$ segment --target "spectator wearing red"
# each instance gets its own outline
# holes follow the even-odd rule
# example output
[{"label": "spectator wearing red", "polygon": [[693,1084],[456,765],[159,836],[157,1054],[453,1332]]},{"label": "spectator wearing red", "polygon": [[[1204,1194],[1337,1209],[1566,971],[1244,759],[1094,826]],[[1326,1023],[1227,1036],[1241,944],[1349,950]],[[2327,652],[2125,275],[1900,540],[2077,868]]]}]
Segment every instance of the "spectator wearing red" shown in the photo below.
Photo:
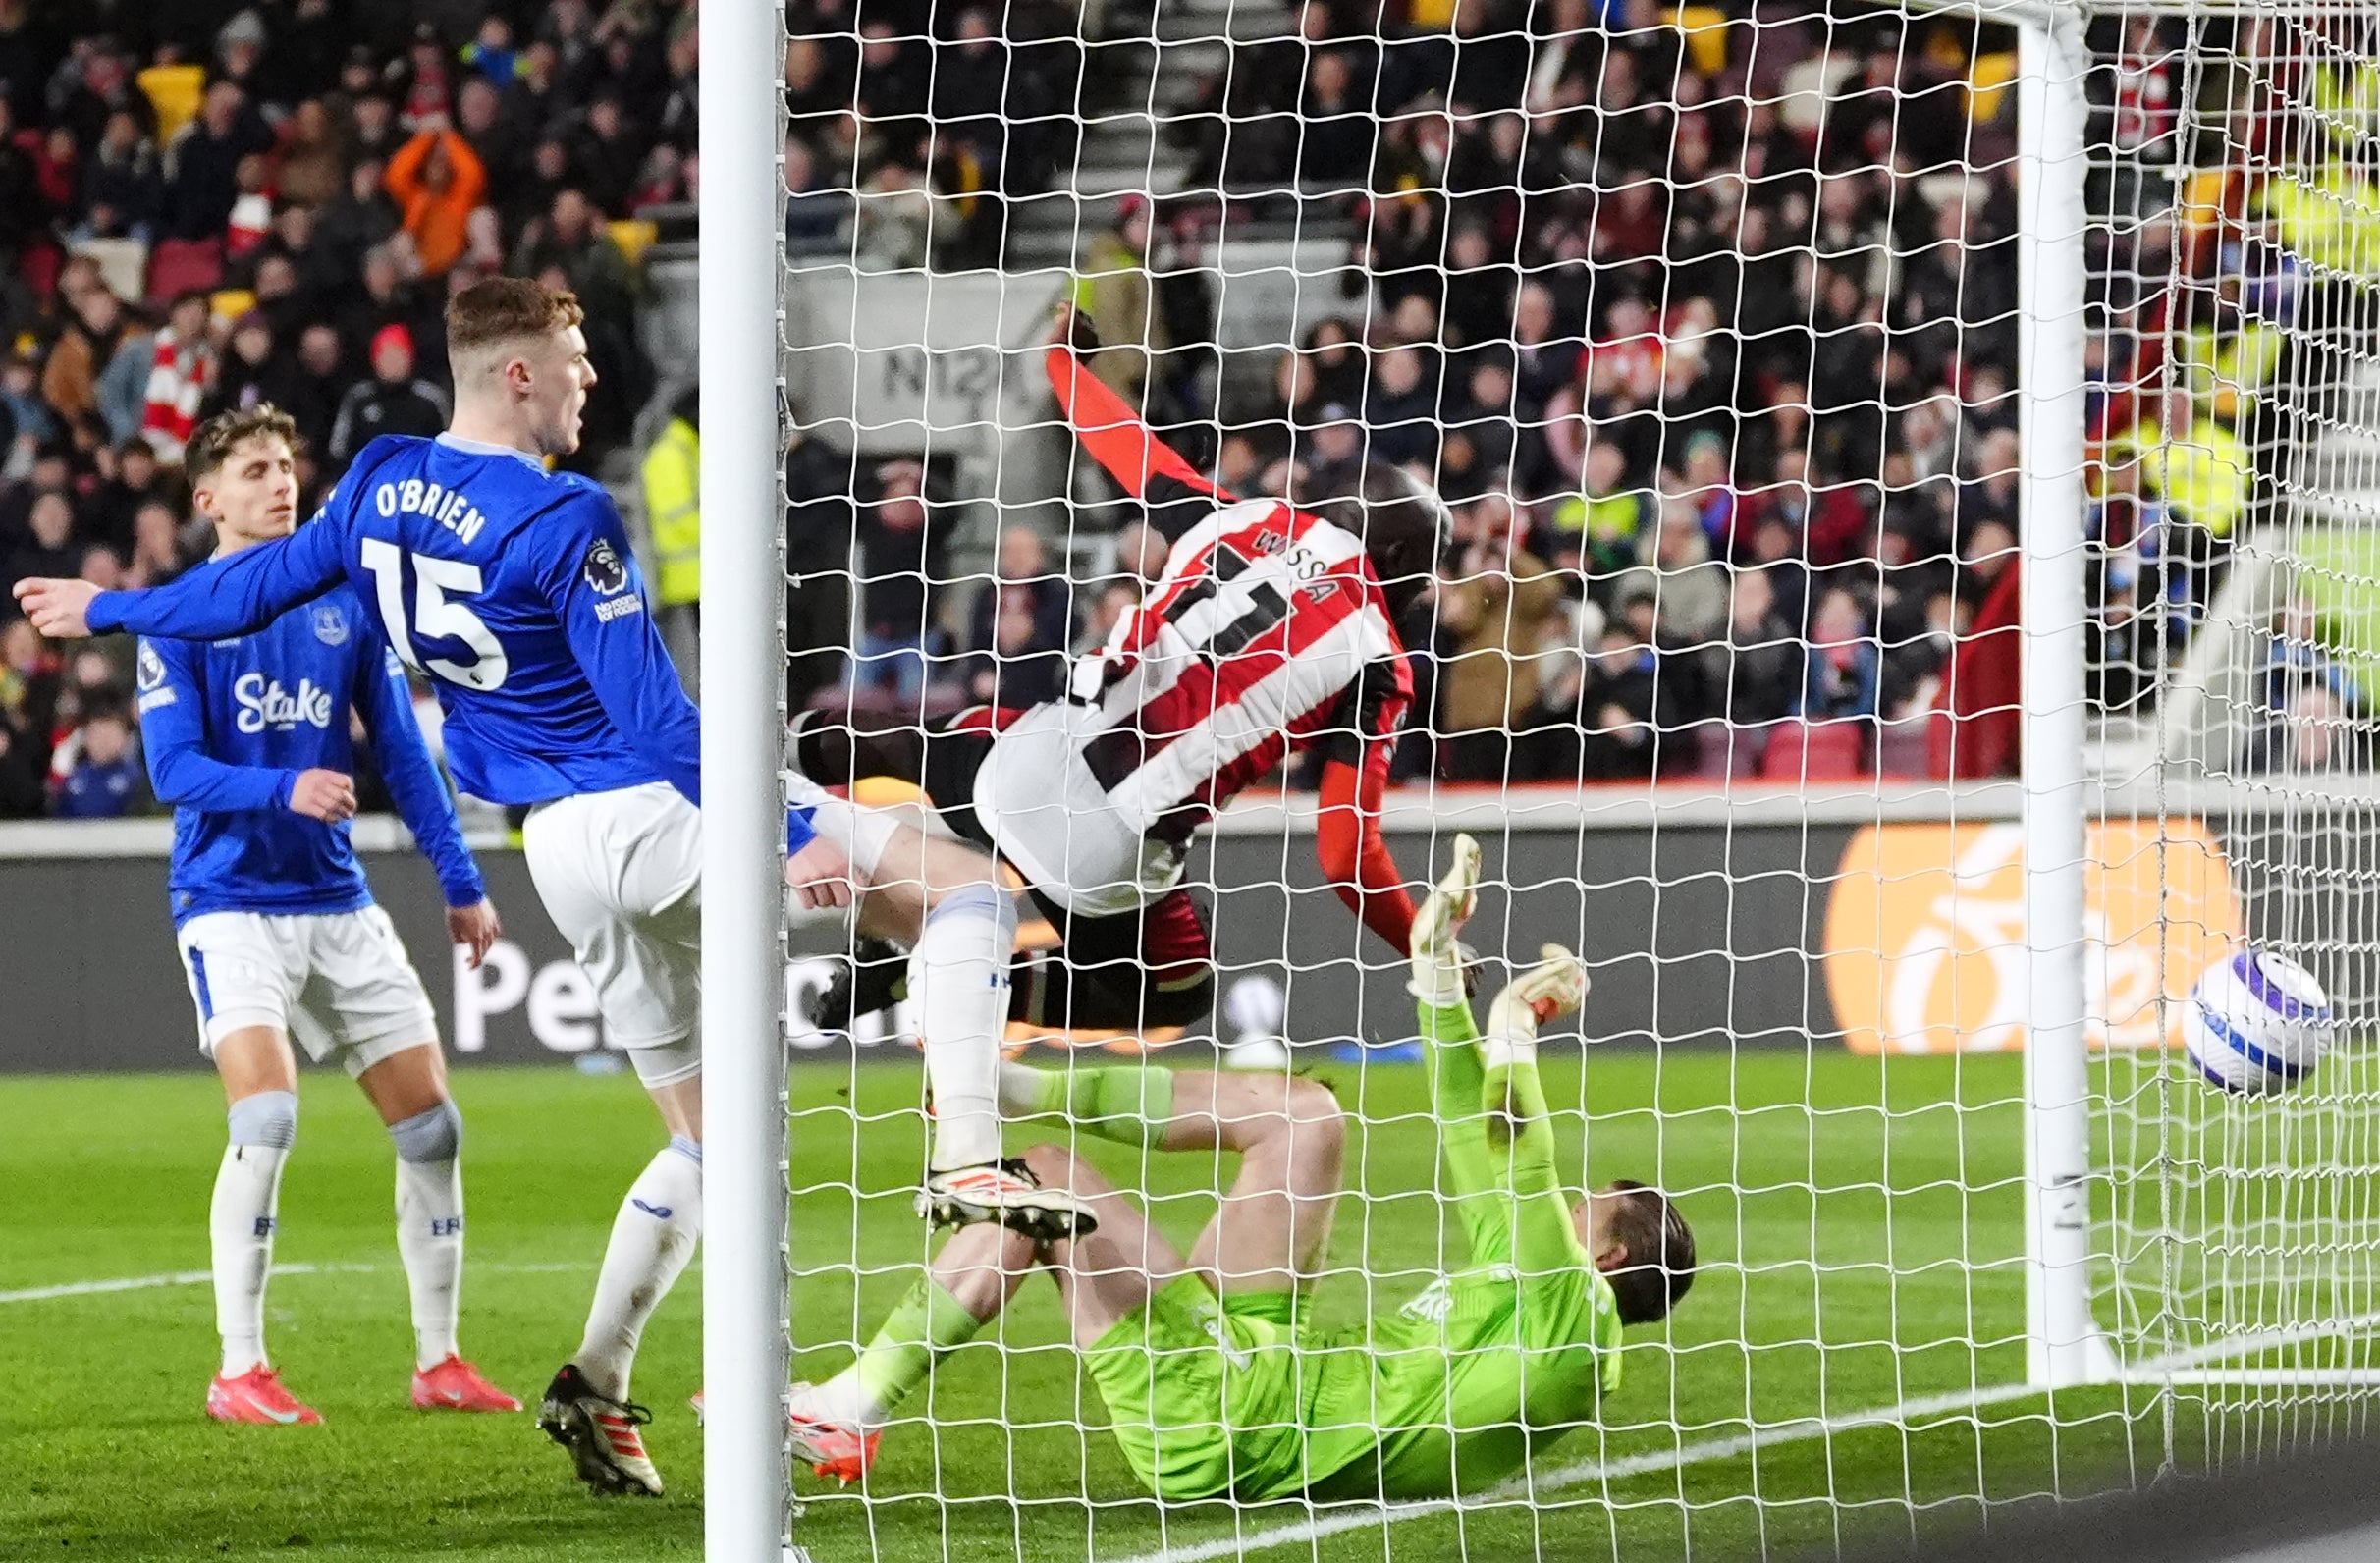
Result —
[{"label": "spectator wearing red", "polygon": [[445,51],[434,25],[425,22],[418,25],[408,50],[409,83],[401,119],[406,129],[416,132],[444,128],[452,118],[452,98]]},{"label": "spectator wearing red", "polygon": [[435,436],[444,430],[450,410],[443,392],[414,376],[414,342],[411,332],[400,323],[383,326],[371,339],[370,359],[374,375],[350,390],[342,402],[328,446],[333,465],[342,468],[371,440],[382,435]]},{"label": "spectator wearing red", "polygon": [[405,230],[411,236],[425,275],[442,276],[467,251],[469,215],[483,200],[487,187],[486,169],[467,141],[440,120],[408,140],[389,162],[384,175],[385,188],[398,204]]},{"label": "spectator wearing red", "polygon": [[41,140],[39,150],[31,153],[35,187],[43,205],[54,216],[73,211],[79,184],[80,152],[72,133],[62,127],[52,127]]},{"label": "spectator wearing red", "polygon": [[217,361],[217,350],[211,336],[207,296],[191,291],[175,298],[166,326],[153,337],[152,359],[143,402],[141,434],[164,460],[178,462],[183,449],[193,429]]},{"label": "spectator wearing red", "polygon": [[225,254],[235,260],[254,254],[269,237],[273,226],[275,193],[270,165],[263,153],[252,153],[241,158],[235,175],[237,193],[225,228]]}]

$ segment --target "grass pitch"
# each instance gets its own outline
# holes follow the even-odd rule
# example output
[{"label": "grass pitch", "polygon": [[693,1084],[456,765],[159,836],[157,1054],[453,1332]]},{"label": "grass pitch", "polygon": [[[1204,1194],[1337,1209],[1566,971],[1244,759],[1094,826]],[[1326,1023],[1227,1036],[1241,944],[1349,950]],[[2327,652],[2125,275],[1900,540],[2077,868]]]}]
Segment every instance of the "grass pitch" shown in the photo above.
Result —
[{"label": "grass pitch", "polygon": [[[1678,1051],[1551,1062],[1546,1081],[1575,1165],[1594,1177],[1658,1177],[1695,1221],[1705,1270],[1668,1330],[1632,1331],[1625,1382],[1600,1421],[1545,1450],[1534,1495],[1454,1515],[1156,1505],[1142,1494],[1104,1430],[1105,1412],[1062,1342],[1052,1287],[1031,1282],[1001,1331],[953,1355],[895,1428],[865,1493],[796,1481],[810,1507],[796,1534],[820,1561],[992,1556],[1109,1561],[1161,1552],[1329,1558],[1762,1556],[1968,1521],[1981,1505],[2146,1480],[2165,1455],[2218,1430],[2143,1390],[2021,1399],[1988,1394],[2024,1376],[2018,1060]],[[269,1341],[290,1384],[326,1414],[319,1429],[218,1428],[198,1410],[214,1355],[204,1213],[223,1136],[218,1087],[205,1075],[9,1080],[12,1131],[0,1149],[0,1341],[18,1395],[1,1435],[0,1557],[642,1558],[700,1553],[701,1437],[684,1400],[699,1384],[699,1270],[691,1271],[649,1328],[634,1390],[657,1414],[647,1440],[673,1491],[659,1502],[590,1500],[528,1418],[425,1417],[406,1404],[410,1336],[390,1225],[391,1151],[357,1092],[313,1074],[285,1189]],[[661,1139],[634,1082],[561,1070],[460,1072],[471,1214],[462,1345],[498,1382],[530,1401],[574,1343],[619,1195]],[[922,1158],[913,1057],[795,1069],[796,1371],[830,1374],[914,1276],[927,1245],[904,1191]],[[1327,1323],[1396,1305],[1426,1284],[1448,1241],[1433,1197],[1434,1147],[1418,1066],[1318,1065],[1359,1118],[1321,1313]],[[1153,1190],[1161,1222],[1186,1243],[1213,1205],[1214,1162],[1097,1145],[1092,1153],[1125,1184]]]}]

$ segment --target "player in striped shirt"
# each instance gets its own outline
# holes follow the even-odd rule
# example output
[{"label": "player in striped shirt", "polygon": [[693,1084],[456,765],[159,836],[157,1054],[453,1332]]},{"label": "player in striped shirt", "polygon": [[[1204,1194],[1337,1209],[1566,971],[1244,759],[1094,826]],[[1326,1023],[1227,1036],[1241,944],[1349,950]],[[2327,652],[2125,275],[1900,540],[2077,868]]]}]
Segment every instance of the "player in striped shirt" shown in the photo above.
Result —
[{"label": "player in striped shirt", "polygon": [[1554,1438],[1587,1425],[1621,1380],[1621,1329],[1661,1320],[1690,1288],[1696,1262],[1691,1228],[1660,1191],[1623,1180],[1574,1202],[1563,1188],[1535,1051],[1538,1026],[1580,1005],[1589,984],[1577,957],[1553,945],[1494,1000],[1484,1036],[1473,1021],[1457,931],[1474,906],[1478,844],[1458,835],[1453,866],[1415,918],[1411,964],[1449,1197],[1459,1220],[1445,1273],[1399,1308],[1346,1328],[1313,1328],[1303,1300],[1321,1271],[1338,1195],[1344,1132],[1336,1100],[1316,1081],[1130,1067],[1060,1072],[1002,1066],[1003,1110],[1065,1116],[1079,1132],[1152,1150],[1239,1155],[1237,1176],[1187,1258],[1089,1163],[1052,1144],[1025,1157],[1046,1183],[1085,1196],[1100,1220],[1092,1237],[1044,1245],[989,1224],[959,1231],[852,1365],[822,1386],[797,1386],[790,1408],[795,1453],[821,1474],[851,1481],[865,1474],[897,1405],[930,1379],[936,1360],[989,1324],[1036,1268],[1047,1268],[1126,1460],[1151,1493],[1165,1501],[1414,1499],[1481,1494],[1520,1471]]},{"label": "player in striped shirt", "polygon": [[[955,830],[1012,862],[1060,936],[1060,949],[1021,963],[1012,986],[1010,1017],[1041,1025],[1134,1028],[1194,1022],[1212,1006],[1215,983],[1206,920],[1180,880],[1191,835],[1238,792],[1298,752],[1323,755],[1316,852],[1329,884],[1365,924],[1401,953],[1409,943],[1413,906],[1378,828],[1394,741],[1414,689],[1394,624],[1432,579],[1444,528],[1443,504],[1398,470],[1376,464],[1357,498],[1307,511],[1275,499],[1239,500],[1199,476],[1084,365],[1096,343],[1082,317],[1062,312],[1046,359],[1053,390],[1084,448],[1136,498],[1171,548],[1160,576],[1100,650],[1077,663],[1066,699],[1028,709],[975,708],[929,734],[914,728],[868,733],[806,717],[795,735],[803,773],[820,780],[891,775],[918,782]],[[828,999],[817,1018],[830,1029],[890,1000],[892,990],[860,984]]]}]

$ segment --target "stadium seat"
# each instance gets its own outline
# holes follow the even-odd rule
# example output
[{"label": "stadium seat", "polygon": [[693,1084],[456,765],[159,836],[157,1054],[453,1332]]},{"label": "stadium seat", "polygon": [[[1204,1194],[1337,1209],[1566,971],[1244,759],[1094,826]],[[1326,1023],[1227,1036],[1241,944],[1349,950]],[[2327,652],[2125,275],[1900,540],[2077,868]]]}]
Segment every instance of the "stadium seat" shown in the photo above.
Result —
[{"label": "stadium seat", "polygon": [[1854,721],[1812,722],[1787,722],[1778,723],[1762,759],[1761,776],[1770,781],[1852,781],[1866,775],[1865,760],[1866,724]]},{"label": "stadium seat", "polygon": [[197,241],[171,239],[160,242],[151,255],[146,298],[162,304],[189,291],[211,293],[221,281],[223,269],[223,246],[221,239]]},{"label": "stadium seat", "polygon": [[1905,780],[1925,779],[1931,774],[1931,716],[1929,712],[1905,720],[1885,723],[1878,731],[1876,772],[1885,778]]},{"label": "stadium seat", "polygon": [[140,241],[128,238],[98,238],[85,241],[75,246],[74,254],[91,259],[97,266],[103,282],[118,297],[130,299],[145,296],[144,280],[147,273],[148,246]]},{"label": "stadium seat", "polygon": [[54,243],[41,242],[29,244],[18,259],[16,268],[18,276],[36,297],[46,298],[52,296],[65,259]]}]

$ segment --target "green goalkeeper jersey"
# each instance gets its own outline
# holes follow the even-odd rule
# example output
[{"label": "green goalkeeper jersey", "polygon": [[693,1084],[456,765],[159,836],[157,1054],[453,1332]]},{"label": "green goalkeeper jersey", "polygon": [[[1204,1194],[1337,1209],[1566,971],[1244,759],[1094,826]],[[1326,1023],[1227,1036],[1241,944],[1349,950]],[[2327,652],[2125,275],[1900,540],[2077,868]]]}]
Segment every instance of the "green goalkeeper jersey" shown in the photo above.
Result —
[{"label": "green goalkeeper jersey", "polygon": [[[1621,1324],[1611,1287],[1593,1265],[1573,1226],[1569,1200],[1556,1173],[1552,1131],[1535,1063],[1485,1071],[1474,1044],[1479,1034],[1467,1005],[1420,1007],[1433,1096],[1455,1203],[1469,1242],[1468,1262],[1393,1313],[1349,1329],[1318,1332],[1303,1344],[1302,1489],[1315,1498],[1433,1496],[1476,1493],[1524,1468],[1534,1450],[1591,1419],[1600,1394],[1619,1384]],[[1509,1141],[1489,1132],[1490,1113],[1510,1115]]]}]

